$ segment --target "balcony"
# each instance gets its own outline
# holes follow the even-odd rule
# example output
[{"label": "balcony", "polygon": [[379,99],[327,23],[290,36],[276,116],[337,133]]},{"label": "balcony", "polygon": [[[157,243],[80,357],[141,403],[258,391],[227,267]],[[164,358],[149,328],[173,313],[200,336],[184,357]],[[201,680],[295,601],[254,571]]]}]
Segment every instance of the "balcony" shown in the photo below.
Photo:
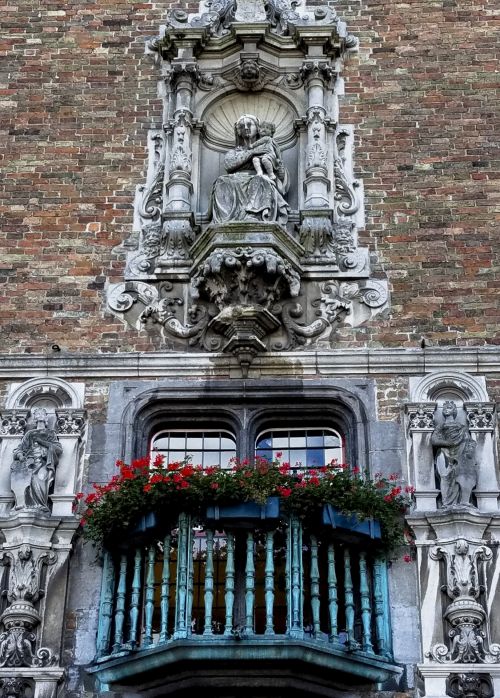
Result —
[{"label": "balcony", "polygon": [[88,670],[99,678],[101,690],[127,690],[127,695],[163,696],[202,687],[222,695],[228,687],[268,689],[279,687],[307,694],[333,695],[337,686],[384,682],[400,670],[392,664],[386,562],[372,555],[370,537],[352,531],[344,537],[340,529],[321,525],[311,532],[304,529],[299,519],[292,516],[284,523],[275,519],[237,520],[218,515],[218,520],[208,519],[203,526],[193,526],[189,515],[181,514],[176,529],[161,530],[155,518],[143,521],[142,531],[125,546],[118,546],[105,552],[96,660]]}]

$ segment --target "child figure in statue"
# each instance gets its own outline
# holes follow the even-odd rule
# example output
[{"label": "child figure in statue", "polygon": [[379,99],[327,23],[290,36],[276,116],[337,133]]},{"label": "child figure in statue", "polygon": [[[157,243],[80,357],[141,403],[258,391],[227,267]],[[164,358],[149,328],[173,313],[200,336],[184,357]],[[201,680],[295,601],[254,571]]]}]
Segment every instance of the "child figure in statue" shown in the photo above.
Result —
[{"label": "child figure in statue", "polygon": [[256,154],[252,159],[252,163],[258,175],[267,177],[270,181],[275,181],[278,168],[282,167],[281,154],[280,150],[273,138],[275,131],[275,125],[271,122],[262,121],[260,125],[260,137],[251,147]]}]

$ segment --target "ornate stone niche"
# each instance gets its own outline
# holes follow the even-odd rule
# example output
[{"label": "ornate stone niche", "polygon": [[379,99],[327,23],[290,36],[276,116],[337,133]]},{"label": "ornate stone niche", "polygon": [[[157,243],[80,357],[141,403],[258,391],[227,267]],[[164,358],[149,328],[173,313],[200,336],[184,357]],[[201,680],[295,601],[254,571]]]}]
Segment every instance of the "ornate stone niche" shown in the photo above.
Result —
[{"label": "ornate stone niche", "polygon": [[410,479],[416,489],[417,511],[431,512],[441,508],[473,506],[484,512],[498,512],[498,500],[499,490],[494,448],[495,416],[495,406],[488,399],[483,380],[461,373],[436,372],[421,379],[411,379],[410,391],[413,401],[406,405],[407,447]]},{"label": "ornate stone niche", "polygon": [[20,513],[30,513],[43,516],[71,516],[74,497],[77,490],[78,464],[82,454],[85,431],[85,417],[82,386],[55,379],[34,379],[21,384],[13,385],[4,410],[0,414],[0,516],[14,516]]},{"label": "ornate stone niche", "polygon": [[346,53],[356,48],[357,42],[331,7],[307,8],[303,3],[254,0],[225,0],[217,4],[201,2],[199,14],[190,15],[179,9],[170,11],[158,37],[149,41],[147,49],[155,58],[162,76],[163,126],[148,135],[149,161],[146,183],[138,188],[135,202],[134,233],[123,245],[127,258],[124,282],[109,288],[108,308],[136,329],[160,328],[168,348],[177,350],[220,351],[236,354],[244,371],[256,353],[272,350],[281,351],[334,344],[336,327],[341,323],[356,326],[385,310],[388,304],[387,281],[371,278],[369,250],[358,246],[358,229],[364,225],[362,183],[353,176],[353,128],[338,121],[338,99],[342,92],[341,70]]}]

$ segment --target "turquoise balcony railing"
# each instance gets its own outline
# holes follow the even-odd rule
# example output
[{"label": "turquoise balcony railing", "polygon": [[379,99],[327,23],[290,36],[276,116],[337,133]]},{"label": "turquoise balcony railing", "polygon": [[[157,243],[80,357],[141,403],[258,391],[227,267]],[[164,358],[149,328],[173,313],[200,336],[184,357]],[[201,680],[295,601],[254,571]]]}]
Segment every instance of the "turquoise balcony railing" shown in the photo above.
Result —
[{"label": "turquoise balcony railing", "polygon": [[248,522],[241,526],[224,520],[210,521],[204,526],[192,526],[190,516],[182,514],[175,529],[161,532],[145,525],[144,541],[139,538],[129,546],[105,551],[99,618],[96,660],[89,670],[96,673],[104,685],[134,683],[139,675],[144,684],[148,673],[167,663],[171,673],[177,661],[206,661],[244,662],[246,658],[256,659],[261,651],[266,658],[293,659],[298,647],[300,659],[360,680],[385,681],[398,669],[392,665],[387,573],[385,559],[372,555],[370,538],[363,536],[342,538],[336,530],[328,526],[319,527],[314,533],[304,530],[299,519],[293,517],[284,525],[278,526],[277,520]]}]

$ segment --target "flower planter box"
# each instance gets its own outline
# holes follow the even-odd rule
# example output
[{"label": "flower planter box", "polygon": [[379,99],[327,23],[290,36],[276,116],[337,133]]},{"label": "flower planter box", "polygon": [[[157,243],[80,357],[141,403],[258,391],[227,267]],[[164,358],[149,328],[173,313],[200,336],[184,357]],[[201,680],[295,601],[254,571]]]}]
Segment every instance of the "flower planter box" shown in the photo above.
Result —
[{"label": "flower planter box", "polygon": [[322,511],[322,523],[340,531],[346,531],[353,534],[367,536],[373,539],[381,539],[381,528],[379,522],[371,518],[360,520],[356,515],[346,515],[342,513],[332,505],[324,505]]},{"label": "flower planter box", "polygon": [[278,497],[270,497],[263,505],[252,502],[244,502],[225,505],[215,505],[207,507],[206,514],[207,521],[229,521],[234,524],[247,522],[254,523],[260,520],[275,520],[279,518],[279,514],[280,506]]}]

